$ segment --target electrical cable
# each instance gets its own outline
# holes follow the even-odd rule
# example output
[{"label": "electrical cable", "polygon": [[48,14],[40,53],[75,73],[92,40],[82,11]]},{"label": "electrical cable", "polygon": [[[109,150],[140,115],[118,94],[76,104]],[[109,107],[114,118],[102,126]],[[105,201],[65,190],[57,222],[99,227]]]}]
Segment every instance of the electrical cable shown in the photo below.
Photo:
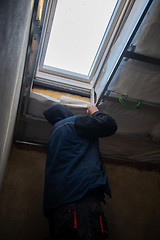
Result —
[{"label": "electrical cable", "polygon": [[129,108],[138,108],[140,105],[142,101],[143,100],[139,99],[138,100],[137,104],[133,105],[130,105],[125,102],[124,102],[122,98],[124,97],[128,97],[128,95],[122,94],[119,98],[119,102],[120,102],[122,106]]}]

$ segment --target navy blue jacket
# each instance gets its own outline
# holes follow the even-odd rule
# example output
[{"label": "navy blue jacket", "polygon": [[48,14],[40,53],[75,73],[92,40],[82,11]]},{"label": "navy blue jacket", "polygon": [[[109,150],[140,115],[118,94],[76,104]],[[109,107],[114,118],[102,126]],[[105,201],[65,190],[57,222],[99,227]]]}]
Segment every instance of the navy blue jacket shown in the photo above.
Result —
[{"label": "navy blue jacket", "polygon": [[[51,134],[48,143],[45,177],[44,198],[44,211],[46,216],[50,209],[68,203],[75,201],[81,198],[89,191],[100,187],[104,193],[111,194],[106,170],[100,156],[98,142],[98,137],[105,137],[114,134],[117,129],[117,126],[113,118],[106,114],[97,111],[91,116],[86,115],[82,116],[76,115],[65,118],[55,123],[51,108],[44,113],[44,115],[53,126]],[[51,107],[55,114],[55,109],[63,107],[58,105],[54,107]],[[57,119],[58,114],[55,115]],[[70,111],[70,115],[72,115]]]}]

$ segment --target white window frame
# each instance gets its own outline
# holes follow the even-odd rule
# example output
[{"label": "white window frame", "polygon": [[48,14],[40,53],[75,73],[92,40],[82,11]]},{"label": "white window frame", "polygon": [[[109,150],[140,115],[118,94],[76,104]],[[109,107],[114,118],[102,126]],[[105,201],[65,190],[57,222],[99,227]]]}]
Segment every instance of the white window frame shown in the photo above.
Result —
[{"label": "white window frame", "polygon": [[[87,91],[92,94],[92,99],[94,99],[93,93],[96,93],[97,97],[96,103],[101,96],[108,81],[127,43],[129,38],[134,30],[134,28],[149,0],[119,0],[115,11],[114,12],[107,28],[97,55],[91,68],[89,76],[87,78],[85,75],[72,73],[67,71],[52,71],[51,67],[44,68],[43,65],[48,42],[51,29],[52,21],[55,13],[56,5],[58,0],[49,0],[42,34],[37,63],[35,71],[35,79],[39,80],[43,82],[48,83],[58,84],[59,86],[68,87],[73,89],[77,89],[83,91]],[[114,46],[115,40],[118,46],[117,42],[120,41],[117,49],[116,54],[111,51]],[[111,62],[106,71],[106,63],[109,61]],[[121,35],[121,40],[116,36]],[[128,15],[130,11],[132,12]]]}]

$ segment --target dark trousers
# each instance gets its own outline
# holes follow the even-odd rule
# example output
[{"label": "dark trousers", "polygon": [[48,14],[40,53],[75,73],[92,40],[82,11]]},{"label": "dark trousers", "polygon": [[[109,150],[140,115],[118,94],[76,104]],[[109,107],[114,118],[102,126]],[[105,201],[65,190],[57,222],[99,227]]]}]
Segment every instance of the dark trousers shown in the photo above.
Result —
[{"label": "dark trousers", "polygon": [[95,197],[87,196],[73,203],[68,204],[52,209],[49,215],[49,223],[50,235],[52,240],[64,240],[68,239],[73,240],[104,240],[108,238],[108,230],[107,223],[102,210],[101,204]]}]

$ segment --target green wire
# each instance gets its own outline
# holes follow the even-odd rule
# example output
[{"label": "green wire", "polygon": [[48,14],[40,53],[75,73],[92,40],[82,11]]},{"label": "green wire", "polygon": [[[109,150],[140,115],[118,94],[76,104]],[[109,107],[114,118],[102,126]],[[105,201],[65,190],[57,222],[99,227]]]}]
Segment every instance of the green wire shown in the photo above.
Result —
[{"label": "green wire", "polygon": [[139,99],[136,105],[130,105],[124,102],[122,98],[123,96],[128,97],[128,95],[126,95],[122,94],[119,98],[119,102],[120,102],[122,106],[129,108],[138,108],[140,105],[142,101],[143,100]]}]

